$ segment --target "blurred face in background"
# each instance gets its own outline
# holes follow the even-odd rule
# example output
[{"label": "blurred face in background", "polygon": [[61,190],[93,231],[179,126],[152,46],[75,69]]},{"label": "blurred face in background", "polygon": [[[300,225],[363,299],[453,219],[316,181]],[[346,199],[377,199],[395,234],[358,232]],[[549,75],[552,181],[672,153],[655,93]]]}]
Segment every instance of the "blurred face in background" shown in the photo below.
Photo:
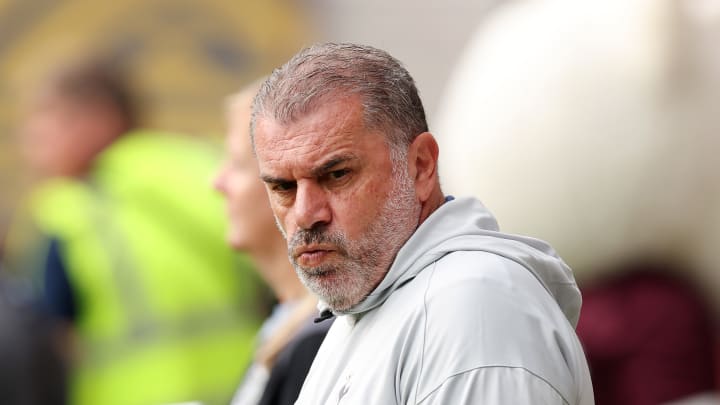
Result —
[{"label": "blurred face in background", "polygon": [[271,241],[280,239],[270,207],[264,185],[260,179],[256,161],[252,152],[249,132],[251,93],[239,95],[233,102],[229,110],[227,144],[228,158],[216,177],[214,184],[215,188],[225,196],[227,204],[227,214],[229,218],[228,242],[235,249],[256,252],[272,245]]},{"label": "blurred face in background", "polygon": [[74,99],[50,92],[37,94],[26,106],[23,122],[20,129],[22,150],[29,166],[40,176],[81,176],[87,171],[98,153],[124,131],[124,123],[113,107],[105,103]]}]

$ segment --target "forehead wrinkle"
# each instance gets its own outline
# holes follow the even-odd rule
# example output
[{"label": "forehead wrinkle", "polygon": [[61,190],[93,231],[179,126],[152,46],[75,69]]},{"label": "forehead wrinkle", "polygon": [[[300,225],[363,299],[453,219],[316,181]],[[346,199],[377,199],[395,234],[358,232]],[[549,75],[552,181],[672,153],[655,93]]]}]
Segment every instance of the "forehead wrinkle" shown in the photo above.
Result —
[{"label": "forehead wrinkle", "polygon": [[[345,162],[358,160],[358,155],[348,148],[347,145],[343,145],[322,156],[312,156],[318,151],[319,147],[309,147],[300,152],[292,147],[284,148],[283,152],[275,157],[269,157],[266,161],[264,167],[273,171],[273,167],[277,164],[281,167],[290,167],[294,168],[292,178],[297,175],[317,177],[322,175],[335,166]],[[278,177],[264,173],[261,177],[285,180],[284,175]],[[301,171],[296,172],[297,168]]]},{"label": "forehead wrinkle", "polygon": [[[361,104],[346,99],[328,105],[317,112],[306,116],[288,124],[284,124],[268,117],[262,117],[258,123],[258,127],[256,147],[263,143],[265,147],[262,153],[264,160],[261,166],[272,171],[278,169],[292,168],[295,173],[307,174],[320,167],[312,163],[323,161],[343,155],[352,154],[352,145],[363,140],[356,137],[359,131],[365,136],[371,135],[365,131]],[[265,126],[267,132],[259,128]]]},{"label": "forehead wrinkle", "polygon": [[338,165],[346,162],[356,160],[358,159],[357,155],[351,152],[342,152],[338,154],[332,155],[315,167],[311,169],[311,173],[315,176],[320,176],[324,174],[329,170]]}]

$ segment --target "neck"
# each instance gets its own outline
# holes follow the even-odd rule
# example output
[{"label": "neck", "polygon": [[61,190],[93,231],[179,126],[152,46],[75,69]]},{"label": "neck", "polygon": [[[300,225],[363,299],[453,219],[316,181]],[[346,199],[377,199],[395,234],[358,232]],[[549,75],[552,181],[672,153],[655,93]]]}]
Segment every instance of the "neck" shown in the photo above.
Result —
[{"label": "neck", "polygon": [[420,219],[418,225],[422,224],[427,218],[445,202],[445,197],[439,187],[436,187],[433,191],[428,199],[422,204],[421,208]]},{"label": "neck", "polygon": [[297,277],[293,268],[287,257],[284,241],[281,240],[283,244],[262,252],[251,252],[251,256],[257,267],[259,273],[268,284],[273,291],[278,301],[283,302],[299,299],[307,295],[307,291]]}]

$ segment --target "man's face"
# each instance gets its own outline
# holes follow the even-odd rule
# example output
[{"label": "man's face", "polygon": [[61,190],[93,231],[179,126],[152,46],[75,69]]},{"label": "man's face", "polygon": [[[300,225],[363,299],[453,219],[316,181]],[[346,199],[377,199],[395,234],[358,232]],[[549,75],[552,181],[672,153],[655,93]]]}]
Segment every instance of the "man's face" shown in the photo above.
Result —
[{"label": "man's face", "polygon": [[236,249],[257,253],[265,249],[278,237],[272,213],[269,206],[264,186],[258,177],[257,164],[252,154],[249,136],[250,106],[251,98],[249,97],[233,107],[229,115],[229,125],[227,139],[227,149],[228,155],[225,163],[216,176],[213,186],[225,196],[229,223],[227,238],[231,246]]},{"label": "man's face", "polygon": [[304,284],[335,310],[345,310],[362,301],[383,279],[397,252],[418,225],[420,209],[413,182],[407,173],[407,159],[399,159],[394,171],[389,148],[382,133],[366,130],[363,124],[362,108],[357,98],[346,98],[323,104],[320,108],[291,124],[283,126],[270,119],[258,119],[255,130],[255,145],[261,177],[265,182],[276,219],[288,243],[289,256]]}]

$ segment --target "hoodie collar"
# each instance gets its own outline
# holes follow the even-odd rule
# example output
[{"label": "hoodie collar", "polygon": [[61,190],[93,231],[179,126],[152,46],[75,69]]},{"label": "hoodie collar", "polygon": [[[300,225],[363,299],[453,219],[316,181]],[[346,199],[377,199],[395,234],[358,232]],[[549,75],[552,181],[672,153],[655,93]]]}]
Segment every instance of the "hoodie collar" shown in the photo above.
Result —
[{"label": "hoodie collar", "polygon": [[[456,251],[483,251],[499,255],[519,263],[534,275],[558,303],[568,319],[574,326],[578,319],[580,304],[580,294],[570,269],[545,242],[533,238],[500,233],[495,217],[475,198],[461,198],[451,200],[442,205],[423,222],[398,252],[394,261],[381,283],[361,302],[345,311],[336,311],[333,315],[353,315],[357,317],[383,304],[392,293],[414,278],[432,263],[449,253]],[[330,313],[324,303],[320,302],[321,317],[329,317]]]}]

